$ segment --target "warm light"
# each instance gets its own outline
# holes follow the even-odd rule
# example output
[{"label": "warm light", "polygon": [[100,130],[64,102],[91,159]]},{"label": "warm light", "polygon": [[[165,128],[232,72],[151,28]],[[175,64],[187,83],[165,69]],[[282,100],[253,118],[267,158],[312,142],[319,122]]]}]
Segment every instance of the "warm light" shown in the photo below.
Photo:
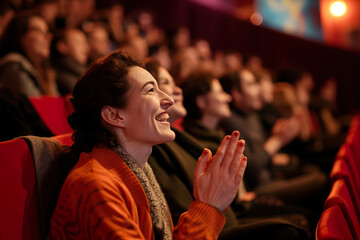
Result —
[{"label": "warm light", "polygon": [[263,18],[261,14],[256,12],[254,13],[250,16],[250,22],[255,25],[258,26],[262,24],[263,20]]},{"label": "warm light", "polygon": [[343,1],[336,1],[331,5],[330,10],[331,12],[334,16],[339,17],[345,14],[345,13],[347,9],[346,3]]}]

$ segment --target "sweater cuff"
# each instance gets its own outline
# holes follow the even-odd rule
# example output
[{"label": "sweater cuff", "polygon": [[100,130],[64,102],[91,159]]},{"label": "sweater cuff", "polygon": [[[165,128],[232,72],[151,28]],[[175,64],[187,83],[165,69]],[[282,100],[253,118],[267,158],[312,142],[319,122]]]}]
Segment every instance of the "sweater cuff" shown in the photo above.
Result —
[{"label": "sweater cuff", "polygon": [[224,216],[220,210],[208,204],[198,201],[193,201],[188,209],[188,213],[195,218],[199,218],[200,219],[207,224],[209,228],[213,230],[216,235],[218,237],[225,224],[226,220],[225,216]]}]

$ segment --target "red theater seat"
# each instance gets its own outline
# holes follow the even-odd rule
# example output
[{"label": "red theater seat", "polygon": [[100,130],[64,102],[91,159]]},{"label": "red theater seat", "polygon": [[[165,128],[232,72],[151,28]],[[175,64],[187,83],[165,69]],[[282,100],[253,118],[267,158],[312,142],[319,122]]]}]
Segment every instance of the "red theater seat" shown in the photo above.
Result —
[{"label": "red theater seat", "polygon": [[66,101],[64,97],[54,97],[45,96],[39,97],[28,98],[46,125],[54,135],[59,135],[72,132],[73,131],[67,121],[67,117],[71,114],[71,109],[69,109],[69,105]]},{"label": "red theater seat", "polygon": [[352,240],[353,238],[350,231],[346,221],[339,207],[340,206],[334,205],[323,212],[319,220],[316,231],[316,239],[319,240]]},{"label": "red theater seat", "polygon": [[0,200],[0,239],[24,240],[25,239],[41,239],[40,234],[38,207],[38,201],[34,167],[31,153],[26,142],[22,139],[16,139],[10,141],[0,142],[0,160],[1,164],[0,173],[0,191],[2,194]]},{"label": "red theater seat", "polygon": [[358,217],[356,213],[354,205],[350,195],[349,190],[344,179],[338,179],[333,183],[331,191],[326,201],[325,200],[324,210],[336,205],[340,208],[345,218],[350,231],[354,239],[360,239],[360,226]]}]

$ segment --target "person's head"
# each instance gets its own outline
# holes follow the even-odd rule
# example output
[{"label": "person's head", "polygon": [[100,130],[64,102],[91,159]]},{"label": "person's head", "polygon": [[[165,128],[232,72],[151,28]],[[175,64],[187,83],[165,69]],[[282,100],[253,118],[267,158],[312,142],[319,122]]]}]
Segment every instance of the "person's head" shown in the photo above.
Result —
[{"label": "person's head", "polygon": [[189,76],[184,82],[182,86],[184,93],[184,105],[188,112],[188,114],[186,118],[191,119],[201,120],[205,124],[210,123],[211,122],[212,127],[216,127],[217,123],[224,118],[231,117],[231,112],[229,106],[230,101],[231,103],[231,96],[225,92],[224,92],[222,87],[218,80],[210,74],[204,73],[197,73]]},{"label": "person's head", "polygon": [[44,19],[38,15],[34,13],[27,12],[25,13],[20,13],[13,18],[8,25],[4,33],[2,41],[0,46],[1,52],[0,56],[6,55],[7,53],[14,52],[20,53],[28,58],[32,61],[40,61],[49,57],[50,55],[50,45],[52,36],[49,32],[48,26]]},{"label": "person's head", "polygon": [[295,87],[296,94],[298,98],[300,103],[305,106],[309,105],[310,100],[310,96],[312,91],[314,87],[314,82],[311,74],[310,73],[303,70],[298,69],[294,68],[291,68],[280,71],[277,78],[277,82],[287,82],[291,84]]},{"label": "person's head", "polygon": [[46,22],[50,25],[54,24],[57,17],[58,17],[59,11],[59,5],[57,0],[42,0],[37,3],[36,8],[40,15],[44,18]]},{"label": "person's head", "polygon": [[259,71],[258,70],[255,74],[257,80],[260,86],[261,98],[263,106],[267,105],[272,103],[274,98],[274,94],[273,93],[274,89],[272,77],[269,71],[263,70]]},{"label": "person's head", "polygon": [[296,110],[298,106],[298,101],[295,90],[294,86],[288,83],[284,82],[279,82],[274,84],[274,98],[273,105],[276,110],[280,115],[282,117],[290,117],[297,112],[296,111]]},{"label": "person's head", "polygon": [[92,60],[107,55],[111,50],[111,43],[108,32],[106,26],[101,23],[98,23],[94,22],[96,23],[91,23],[87,26],[85,31],[87,34],[90,51],[89,58]]},{"label": "person's head", "polygon": [[162,67],[158,61],[154,59],[149,59],[145,65],[146,70],[150,72],[157,81],[160,89],[174,99],[174,104],[168,109],[169,117],[169,122],[172,123],[178,119],[182,118],[186,116],[187,112],[183,105],[183,94],[182,89],[175,85],[175,81],[166,69]]},{"label": "person's head", "polygon": [[70,125],[74,130],[74,147],[81,151],[89,152],[92,148],[98,144],[102,144],[109,147],[113,147],[119,144],[124,147],[130,144],[137,146],[145,145],[149,146],[173,140],[176,135],[170,130],[170,125],[167,121],[168,117],[167,110],[173,103],[172,99],[158,88],[156,80],[143,68],[136,62],[129,57],[124,55],[120,51],[116,51],[94,62],[78,81],[73,90],[73,95],[71,102],[74,108],[74,112],[68,118]]},{"label": "person's head", "polygon": [[234,72],[229,73],[219,78],[221,84],[225,91],[231,95],[233,100],[232,103],[235,108],[242,111],[242,112],[247,113],[261,109],[262,105],[260,94],[260,87],[256,80],[254,75],[251,71],[244,69]]},{"label": "person's head", "polygon": [[80,30],[73,28],[63,29],[55,39],[56,49],[61,55],[67,56],[84,65],[86,65],[88,61],[89,49],[89,47],[85,33]]}]

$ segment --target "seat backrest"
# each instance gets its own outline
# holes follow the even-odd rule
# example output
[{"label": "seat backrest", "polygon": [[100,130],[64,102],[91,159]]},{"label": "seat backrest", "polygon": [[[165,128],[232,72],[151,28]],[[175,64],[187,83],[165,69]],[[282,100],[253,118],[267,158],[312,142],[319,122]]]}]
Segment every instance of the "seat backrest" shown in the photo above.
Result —
[{"label": "seat backrest", "polygon": [[48,234],[51,217],[56,205],[59,194],[65,177],[63,174],[58,158],[63,148],[61,144],[56,139],[33,136],[22,137],[26,142],[31,151],[35,172],[37,192],[39,201],[39,216],[42,238],[45,239]]},{"label": "seat backrest", "polygon": [[358,176],[353,176],[352,171],[350,171],[347,160],[343,158],[336,158],[333,165],[332,170],[330,174],[330,179],[333,184],[337,179],[344,179],[345,181],[354,204],[354,206],[357,212],[358,217],[360,217],[360,189],[355,182],[356,177]]},{"label": "seat backrest", "polygon": [[36,186],[36,181],[32,156],[27,144],[23,139],[15,139],[10,141],[0,142],[0,160],[1,164],[0,173],[0,191],[2,195],[0,198],[0,239],[11,239],[15,240],[28,239],[41,239],[41,233],[39,222],[39,210]]},{"label": "seat backrest", "polygon": [[339,207],[340,206],[334,205],[323,212],[319,220],[316,230],[316,239],[319,240],[349,240],[353,239],[350,231],[346,221]]},{"label": "seat backrest", "polygon": [[339,206],[347,222],[347,224],[354,239],[360,239],[360,225],[358,217],[346,183],[344,179],[338,179],[333,183],[331,191],[328,197],[325,202],[324,206],[324,210],[325,210],[335,205]]},{"label": "seat backrest", "polygon": [[38,113],[45,124],[50,130],[54,135],[58,135],[72,132],[72,129],[68,123],[67,118],[70,114],[69,106],[64,97],[55,97],[44,96],[40,97],[36,97],[28,98]]}]

